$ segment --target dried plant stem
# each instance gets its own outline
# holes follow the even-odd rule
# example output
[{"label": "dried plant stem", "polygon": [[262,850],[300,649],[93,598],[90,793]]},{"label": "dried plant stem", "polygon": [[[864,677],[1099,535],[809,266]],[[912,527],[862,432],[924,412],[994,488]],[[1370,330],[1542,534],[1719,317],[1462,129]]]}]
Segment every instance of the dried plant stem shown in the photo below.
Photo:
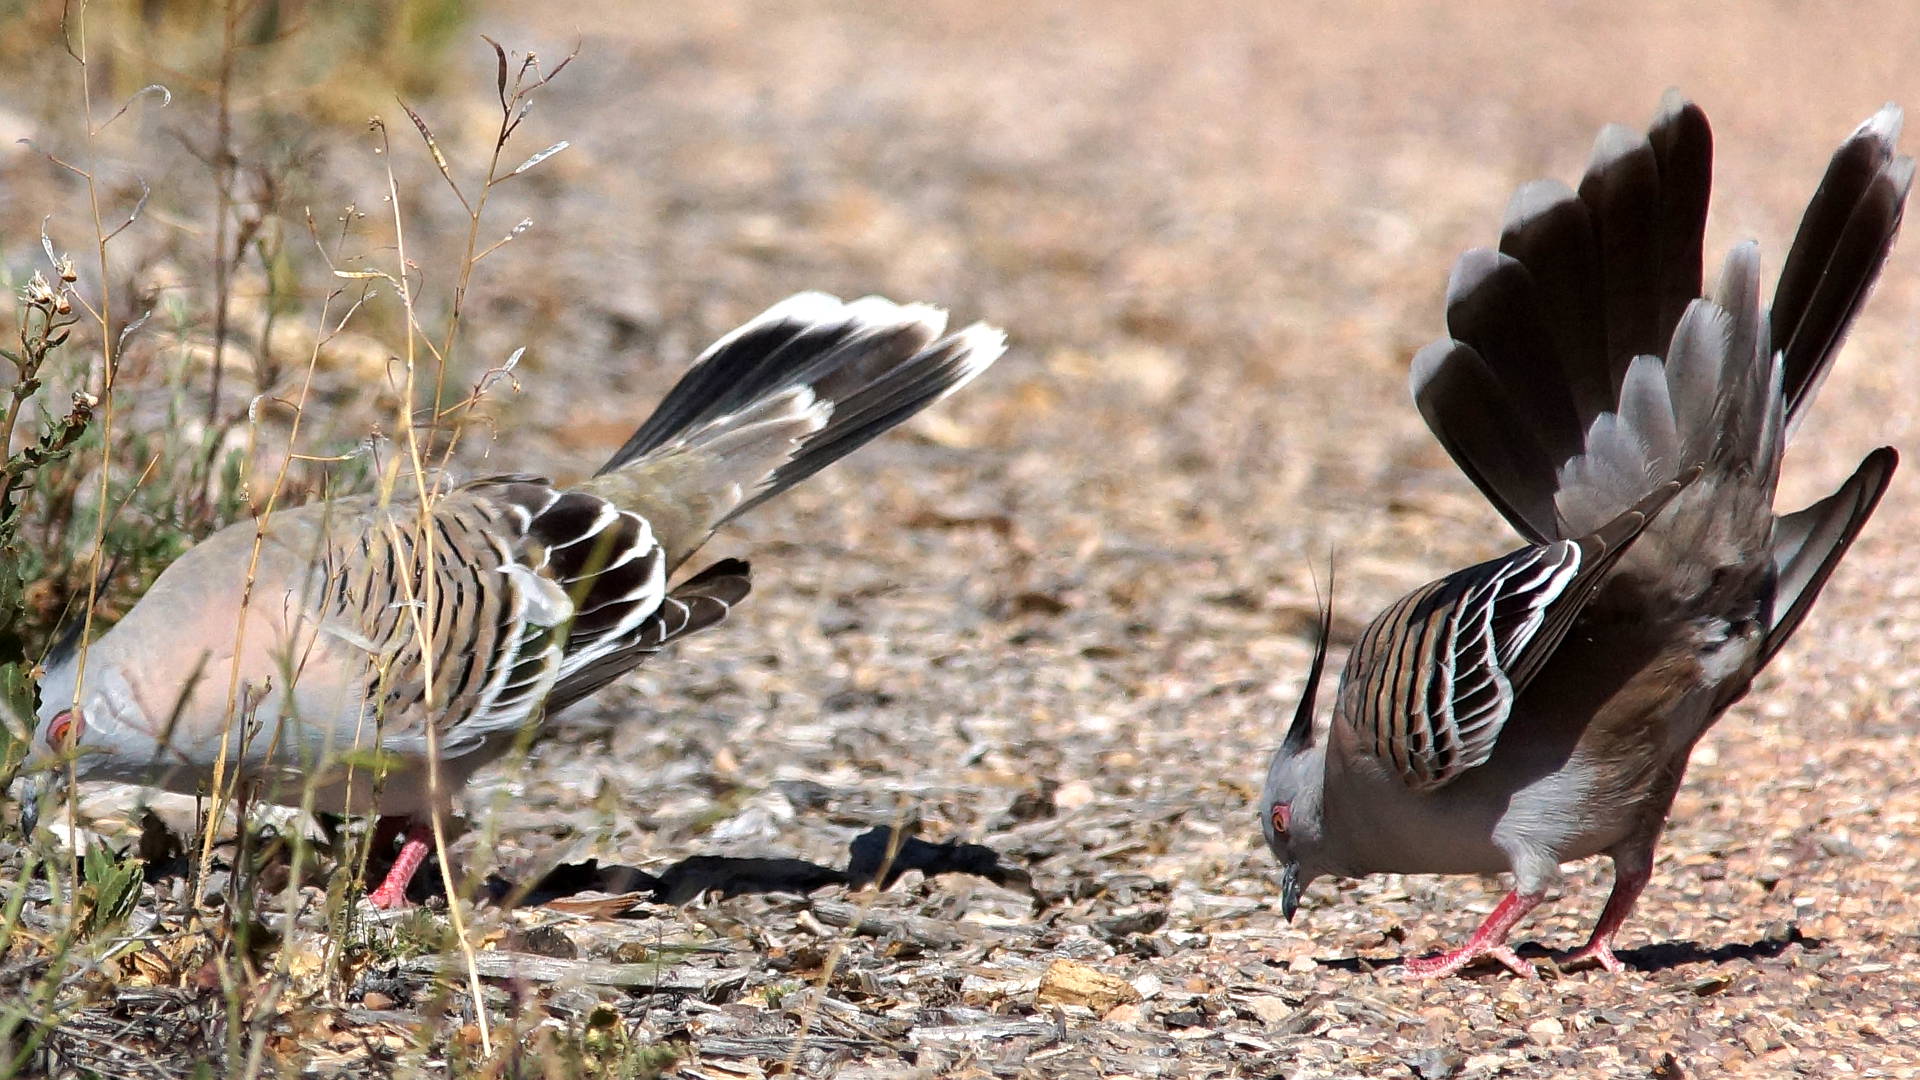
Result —
[{"label": "dried plant stem", "polygon": [[[99,501],[92,538],[87,591],[74,686],[73,708],[78,708],[80,688],[85,685],[85,675],[101,581],[105,534],[110,514],[113,432],[116,413],[114,394],[118,363],[117,344],[111,328],[112,285],[109,273],[108,248],[112,235],[105,227],[97,184],[91,168],[82,172],[96,236],[96,263],[99,276],[100,303],[93,313],[99,326],[102,381],[102,431]],[[86,40],[87,0],[79,0],[69,47],[79,66],[84,119],[89,145],[97,137]],[[65,805],[69,833],[77,833],[77,789],[72,764],[69,760]],[[76,886],[80,879],[79,845],[72,846],[70,864]]]},{"label": "dried plant stem", "polygon": [[[446,807],[449,802],[443,777],[436,708],[432,616],[435,609],[437,584],[435,542],[437,535],[431,520],[437,492],[430,489],[416,427],[411,414],[416,388],[418,326],[412,290],[407,277],[406,237],[397,183],[388,152],[385,156],[389,200],[392,207],[398,268],[397,285],[407,320],[404,387],[399,405],[401,426],[418,498],[420,549],[426,570],[421,576],[425,594],[416,599],[402,574],[422,660],[423,705],[428,769],[428,800],[435,851],[448,901],[449,921],[462,952],[484,1055],[492,1056],[491,1030],[475,955],[451,868],[445,823]],[[391,497],[391,484],[383,492],[383,502]],[[380,136],[385,144],[386,128],[379,124]],[[444,371],[445,355],[436,354]]]},{"label": "dried plant stem", "polygon": [[[453,356],[457,336],[462,320],[466,297],[477,261],[476,253],[483,212],[494,183],[501,155],[506,142],[504,135],[495,142],[484,183],[469,210],[469,226],[463,255],[454,290],[447,328],[439,352],[443,360],[438,369],[433,404],[433,414],[437,419],[442,411],[448,365],[445,360]],[[449,438],[444,458],[450,458],[455,439]]]},{"label": "dried plant stem", "polygon": [[[235,0],[225,0],[222,16],[222,45],[217,83],[215,144],[213,154],[216,204],[213,253],[214,293],[213,365],[206,418],[209,435],[219,429],[225,349],[229,333],[232,270],[228,250],[235,155],[232,148],[233,135],[231,97],[236,51],[236,25],[239,14]],[[202,487],[203,498],[211,483],[213,457],[217,452],[218,440],[210,437],[205,478]]]},{"label": "dried plant stem", "polygon": [[[293,460],[320,351],[326,339],[322,336],[316,339],[297,401],[293,403],[294,413],[286,443],[287,451],[276,474],[265,504],[258,514],[235,632],[234,658],[229,677],[227,721],[222,730],[221,746],[215,760],[210,810],[203,831],[199,863],[199,880],[206,881],[211,868],[211,853],[223,804],[230,796],[231,785],[224,782],[240,688],[239,670],[245,637],[245,626],[262,547],[283,493]],[[323,303],[320,322],[323,336],[336,292]],[[361,302],[356,300],[347,317],[359,308]],[[238,782],[237,769],[233,783]]]}]

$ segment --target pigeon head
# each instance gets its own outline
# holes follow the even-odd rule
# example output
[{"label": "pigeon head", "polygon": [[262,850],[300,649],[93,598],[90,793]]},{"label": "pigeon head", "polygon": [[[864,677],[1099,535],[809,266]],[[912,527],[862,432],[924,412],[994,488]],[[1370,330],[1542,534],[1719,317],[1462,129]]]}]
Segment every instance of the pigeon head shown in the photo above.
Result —
[{"label": "pigeon head", "polygon": [[153,761],[158,747],[153,734],[154,728],[119,663],[109,635],[91,644],[83,664],[79,650],[62,649],[47,657],[39,683],[37,721],[26,764],[48,768],[71,759],[75,779],[126,779],[120,773],[130,766],[144,767]]},{"label": "pigeon head", "polygon": [[23,767],[25,787],[20,798],[22,832],[32,833],[41,806],[71,780],[111,780],[136,783],[147,781],[162,752],[153,726],[126,675],[111,630],[84,650],[76,648],[78,634],[60,643],[43,661],[37,691],[36,723]]},{"label": "pigeon head", "polygon": [[1324,668],[1331,616],[1330,604],[1322,608],[1315,652],[1301,698],[1285,738],[1271,759],[1258,810],[1265,840],[1282,866],[1282,914],[1291,922],[1305,887],[1317,875],[1315,855],[1321,838],[1321,798],[1325,766],[1325,747],[1314,745],[1313,720],[1319,685]]}]

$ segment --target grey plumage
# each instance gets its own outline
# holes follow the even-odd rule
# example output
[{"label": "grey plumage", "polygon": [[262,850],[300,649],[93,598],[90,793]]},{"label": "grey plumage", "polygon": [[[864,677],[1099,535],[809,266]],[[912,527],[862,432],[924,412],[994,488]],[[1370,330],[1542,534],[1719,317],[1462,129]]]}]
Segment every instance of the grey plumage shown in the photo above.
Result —
[{"label": "grey plumage", "polygon": [[1349,654],[1340,694],[1340,714],[1374,758],[1389,765],[1410,790],[1439,789],[1466,771],[1487,763],[1517,699],[1557,650],[1597,586],[1652,519],[1698,471],[1664,485],[1598,531],[1586,537],[1523,548],[1502,557],[1450,574],[1407,595],[1368,625]]},{"label": "grey plumage", "polygon": [[[1005,348],[1000,332],[977,324],[943,338],[944,313],[870,297],[850,303],[808,292],[781,303],[710,348],[599,474],[569,489],[523,474],[479,479],[423,501],[417,493],[338,499],[231,526],[191,549],[165,570],[139,604],[81,655],[52,662],[43,680],[34,764],[73,754],[75,774],[199,792],[221,766],[268,799],[297,803],[310,793],[317,809],[415,817],[444,806],[466,778],[551,712],[596,692],[674,639],[720,622],[750,589],[746,563],[725,559],[671,588],[668,581],[715,529],[958,388],[992,363]],[[427,781],[429,752],[439,754],[440,790]]]},{"label": "grey plumage", "polygon": [[1524,186],[1510,204],[1499,251],[1469,251],[1455,267],[1447,292],[1447,336],[1414,357],[1412,396],[1441,445],[1530,545],[1416,590],[1370,623],[1348,659],[1326,741],[1315,745],[1298,720],[1272,761],[1262,802],[1262,828],[1284,867],[1283,906],[1289,912],[1312,877],[1383,872],[1514,873],[1514,890],[1461,950],[1408,963],[1414,974],[1442,974],[1484,955],[1527,973],[1504,939],[1558,878],[1559,863],[1605,852],[1616,863],[1616,886],[1591,940],[1571,957],[1617,967],[1610,943],[1649,875],[1654,847],[1693,746],[1789,638],[1874,508],[1897,462],[1892,449],[1876,450],[1832,497],[1777,518],[1772,507],[1781,454],[1879,271],[1901,219],[1913,162],[1894,153],[1900,113],[1890,105],[1860,127],[1836,153],[1796,235],[1770,310],[1761,310],[1758,247],[1744,243],[1729,253],[1713,290],[1702,290],[1701,256],[1711,158],[1711,129],[1696,106],[1669,93],[1645,136],[1614,126],[1602,131],[1578,191],[1547,180]]}]

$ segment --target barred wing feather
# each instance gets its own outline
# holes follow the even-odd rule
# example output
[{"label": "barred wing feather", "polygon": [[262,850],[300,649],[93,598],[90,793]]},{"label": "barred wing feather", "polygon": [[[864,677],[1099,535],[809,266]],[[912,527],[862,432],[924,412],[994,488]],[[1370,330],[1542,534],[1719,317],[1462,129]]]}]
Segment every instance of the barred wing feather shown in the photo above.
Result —
[{"label": "barred wing feather", "polygon": [[1348,723],[1360,747],[1394,771],[1413,791],[1435,790],[1489,759],[1519,697],[1565,639],[1588,602],[1645,526],[1701,471],[1695,467],[1655,489],[1632,508],[1585,537],[1526,547],[1425,585],[1393,604],[1369,625],[1355,645],[1343,675],[1337,721]]},{"label": "barred wing feather", "polygon": [[1489,759],[1519,689],[1512,672],[1533,647],[1554,644],[1540,640],[1556,601],[1566,595],[1580,568],[1581,551],[1573,542],[1565,541],[1530,548],[1463,570],[1412,592],[1375,619],[1355,646],[1342,696],[1343,712],[1370,751],[1417,791],[1438,787]]},{"label": "barred wing feather", "polygon": [[534,478],[508,477],[473,482],[437,500],[426,523],[404,506],[371,515],[360,534],[331,547],[325,560],[322,625],[368,654],[364,700],[389,749],[424,747],[424,717],[435,717],[444,751],[455,756],[543,716],[555,691],[587,676],[602,684],[645,658],[671,630],[692,620],[676,612],[660,617],[666,598],[666,556],[645,519],[592,494],[558,490]]}]

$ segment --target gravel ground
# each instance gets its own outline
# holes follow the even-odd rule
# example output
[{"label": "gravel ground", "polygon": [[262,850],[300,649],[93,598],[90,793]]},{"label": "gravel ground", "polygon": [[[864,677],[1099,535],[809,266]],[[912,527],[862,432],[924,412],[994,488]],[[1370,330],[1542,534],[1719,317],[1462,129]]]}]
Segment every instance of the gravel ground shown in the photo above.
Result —
[{"label": "gravel ground", "polygon": [[[1332,554],[1341,575],[1336,646],[1405,589],[1515,542],[1426,433],[1405,393],[1407,358],[1440,328],[1440,296],[1455,253],[1493,240],[1510,189],[1539,174],[1573,179],[1600,124],[1645,122],[1665,86],[1685,89],[1714,118],[1719,146],[1712,249],[1755,235],[1776,261],[1833,145],[1885,99],[1920,105],[1920,7],[1899,0],[1851,5],[1844,20],[1798,5],[1395,3],[1368,17],[1341,3],[1029,5],[945,1],[907,6],[719,2],[692,11],[566,3],[489,9],[478,27],[515,48],[582,54],[536,115],[571,146],[501,204],[538,225],[485,265],[475,340],[484,350],[532,346],[489,465],[581,474],[606,454],[702,342],[798,288],[930,299],[1009,328],[1014,350],[964,394],[728,531],[712,550],[752,557],[758,591],[732,619],[566,716],[524,769],[483,773],[471,803],[500,839],[462,854],[518,882],[585,860],[678,876],[620,921],[536,908],[494,921],[558,926],[578,956],[611,964],[678,941],[698,946],[653,995],[615,984],[633,968],[572,969],[570,1009],[611,1003],[653,1037],[687,1044],[677,1075],[1000,1076],[1919,1076],[1920,799],[1913,784],[1917,573],[1906,557],[1920,505],[1902,475],[1802,634],[1696,754],[1650,886],[1621,939],[1629,973],[1556,973],[1544,952],[1579,945],[1605,894],[1607,870],[1589,862],[1519,934],[1548,977],[1527,983],[1488,970],[1428,985],[1404,981],[1395,960],[1461,939],[1501,894],[1493,879],[1408,877],[1315,885],[1288,926],[1250,805],[1307,663],[1315,568]],[[1790,457],[1783,501],[1797,506],[1830,488],[1873,445],[1919,451],[1920,258],[1910,237],[1895,257]],[[908,873],[878,895],[845,882],[854,839],[905,822],[932,870],[971,856],[1023,874]],[[661,905],[728,876],[744,895]],[[683,863],[692,856],[804,860],[813,864]]]}]

